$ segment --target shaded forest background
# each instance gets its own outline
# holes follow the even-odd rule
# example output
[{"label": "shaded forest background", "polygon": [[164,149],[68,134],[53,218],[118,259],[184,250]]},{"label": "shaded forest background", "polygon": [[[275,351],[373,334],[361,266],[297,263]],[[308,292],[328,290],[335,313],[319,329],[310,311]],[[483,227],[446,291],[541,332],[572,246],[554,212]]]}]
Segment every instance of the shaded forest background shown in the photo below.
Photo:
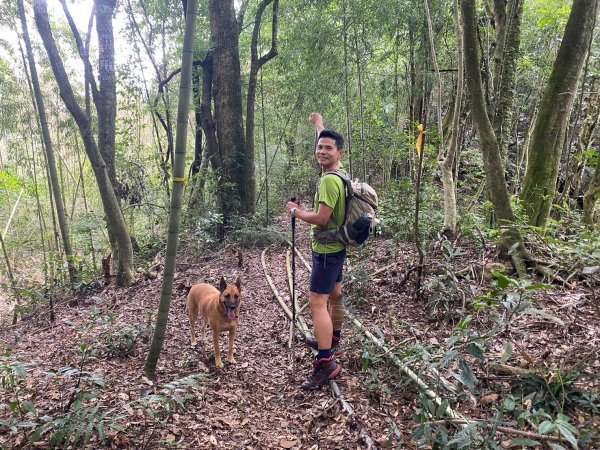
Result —
[{"label": "shaded forest background", "polygon": [[[205,255],[217,249],[254,249],[285,240],[285,231],[276,220],[293,195],[309,206],[319,173],[314,161],[315,134],[307,118],[313,110],[322,113],[326,126],[346,136],[345,168],[352,176],[368,182],[380,193],[378,238],[390,243],[396,256],[410,249],[411,260],[405,277],[415,277],[414,295],[433,315],[453,309],[439,300],[440,292],[455,290],[463,267],[428,272],[428,253],[449,261],[460,255],[459,240],[493,249],[494,270],[480,266],[479,278],[486,277],[492,289],[483,303],[495,304],[494,295],[504,300],[508,317],[524,312],[523,293],[557,286],[583,295],[590,312],[600,314],[596,290],[600,274],[598,133],[600,111],[597,0],[403,1],[330,0],[326,1],[200,1],[196,16],[195,1],[99,0],[92,2],[11,0],[0,5],[0,232],[2,248],[0,313],[7,328],[39,310],[54,322],[54,304],[68,292],[86,293],[109,281],[124,288],[150,273],[157,257],[175,258],[177,243],[167,244],[169,234],[185,251]],[[555,433],[572,445],[576,432],[561,408],[559,416],[532,418],[540,434]],[[189,72],[182,63],[186,19],[196,17]],[[174,268],[166,262],[161,311],[168,315]],[[424,148],[415,151],[419,123],[425,126]],[[587,393],[587,414],[599,408],[596,394]],[[155,362],[147,362],[146,372],[154,372],[162,343],[155,343]],[[470,389],[469,370],[460,367],[463,384]],[[188,75],[189,103],[179,84]],[[596,329],[595,351],[586,361],[593,367],[598,358]]]},{"label": "shaded forest background", "polygon": [[[192,113],[188,120],[184,222],[187,231],[201,239],[219,240],[241,220],[267,224],[286,198],[294,194],[308,199],[317,175],[313,161],[314,135],[305,117],[313,110],[322,112],[328,126],[347,134],[346,167],[352,175],[368,181],[382,193],[382,230],[400,241],[409,238],[419,161],[414,146],[419,122],[427,127],[422,172],[422,233],[431,237],[440,231],[473,233],[474,225],[493,234],[497,220],[492,213],[497,181],[485,183],[485,167],[476,126],[479,112],[468,100],[470,83],[458,76],[462,49],[452,2],[417,3],[413,2],[313,2],[309,3],[243,2],[230,17],[219,19],[215,5],[200,4],[194,54]],[[64,281],[65,250],[50,180],[45,146],[53,149],[58,188],[72,249],[65,251],[81,273],[95,273],[110,250],[118,255],[103,203],[86,148],[78,129],[89,123],[126,224],[137,252],[158,248],[164,239],[172,183],[183,19],[181,2],[106,2],[97,2],[99,8],[109,8],[98,32],[94,34],[94,18],[69,25],[57,3],[50,16],[56,48],[67,70],[58,79],[70,82],[76,115],[60,96],[59,85],[35,26],[30,5],[25,5],[47,123],[47,142],[42,135],[16,2],[4,4],[3,26],[14,38],[2,41],[2,197],[3,237],[13,276],[22,283],[46,286]],[[595,42],[590,31],[575,43],[583,57],[559,63],[575,66],[574,83],[563,106],[556,103],[559,96],[546,95],[571,9],[570,2],[530,2],[485,4],[476,13],[477,31],[465,39],[482,54],[476,61],[462,62],[461,71],[478,65],[485,107],[498,141],[500,169],[514,203],[510,214],[546,234],[558,220],[571,220],[579,227],[585,224],[580,212],[589,189],[587,227],[592,230],[597,218],[594,214],[596,159],[595,136],[597,113]],[[557,121],[554,140],[534,137],[534,126],[546,99],[563,111],[564,122]],[[440,189],[447,172],[458,209],[451,218]],[[549,170],[533,169],[523,190],[531,145]],[[551,217],[536,205],[532,192],[554,205]],[[580,2],[584,16],[594,18],[595,2]],[[216,51],[223,55],[234,50],[238,61],[212,60]],[[231,27],[231,36],[217,34]]]}]

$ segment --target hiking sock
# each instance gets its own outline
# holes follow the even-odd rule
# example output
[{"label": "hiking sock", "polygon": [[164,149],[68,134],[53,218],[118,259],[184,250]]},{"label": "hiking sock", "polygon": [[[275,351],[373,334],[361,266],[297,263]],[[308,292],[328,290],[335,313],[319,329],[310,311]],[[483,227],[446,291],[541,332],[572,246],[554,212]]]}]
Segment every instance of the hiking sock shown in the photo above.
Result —
[{"label": "hiking sock", "polygon": [[339,295],[337,298],[330,300],[330,314],[332,322],[333,328],[335,330],[341,330],[343,324],[345,312],[345,308],[342,295]]},{"label": "hiking sock", "polygon": [[316,358],[318,360],[331,358],[332,354],[332,352],[331,348],[327,349],[319,349]]}]

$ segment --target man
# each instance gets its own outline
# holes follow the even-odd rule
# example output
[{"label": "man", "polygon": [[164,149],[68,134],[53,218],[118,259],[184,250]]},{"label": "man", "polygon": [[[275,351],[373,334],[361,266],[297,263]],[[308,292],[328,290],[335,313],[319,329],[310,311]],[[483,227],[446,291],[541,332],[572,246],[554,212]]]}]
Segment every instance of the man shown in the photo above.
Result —
[{"label": "man", "polygon": [[[314,364],[314,372],[300,387],[305,390],[319,389],[340,373],[341,368],[333,359],[332,348],[339,343],[344,314],[344,309],[341,292],[342,288],[342,273],[346,252],[345,246],[340,243],[323,244],[318,242],[312,233],[312,269],[310,285],[309,302],[316,340],[308,340],[306,344],[318,350]],[[346,192],[344,183],[339,176],[327,172],[340,169],[340,161],[344,153],[344,142],[342,136],[335,132],[324,128],[322,116],[317,113],[312,113],[310,119],[318,134],[318,141],[315,153],[316,160],[321,167],[322,175],[315,199],[315,212],[301,210],[296,202],[288,202],[286,207],[291,215],[312,225],[312,229],[331,229],[344,222]]]}]

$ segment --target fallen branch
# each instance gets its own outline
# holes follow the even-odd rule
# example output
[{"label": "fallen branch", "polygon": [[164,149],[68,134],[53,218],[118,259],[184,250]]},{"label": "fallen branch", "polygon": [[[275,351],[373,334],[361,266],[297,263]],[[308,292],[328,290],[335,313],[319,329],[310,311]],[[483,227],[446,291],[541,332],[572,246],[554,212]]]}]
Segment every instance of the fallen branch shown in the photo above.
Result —
[{"label": "fallen branch", "polygon": [[[423,391],[426,395],[438,405],[441,405],[442,401],[435,392],[433,392],[425,382],[415,373],[408,367],[402,363],[380,339],[375,336],[360,323],[350,312],[346,311],[346,313],[355,325],[378,346],[382,349],[387,356]],[[445,379],[434,369],[438,380],[444,387],[452,392],[456,392],[457,388]],[[445,410],[446,414],[453,418],[463,418],[463,416],[456,412],[448,406]]]},{"label": "fallen branch", "polygon": [[[394,363],[414,381],[425,393],[427,395],[439,405],[441,404],[441,399],[428,387],[426,383],[415,374],[412,370],[407,367],[395,356],[391,352],[382,342],[369,331],[348,311],[345,312],[351,319],[355,325],[362,329],[364,333],[389,355]],[[442,385],[452,392],[456,392],[457,388],[441,376],[438,372],[437,374],[438,379]],[[462,416],[454,411],[448,406],[446,412],[449,416],[461,418]],[[298,255],[305,265],[308,271],[312,271],[312,269],[301,255],[296,249]]]},{"label": "fallen branch", "polygon": [[[266,249],[264,249],[262,253],[261,258],[264,274],[271,289],[289,319],[292,320],[292,313],[279,294],[271,278],[268,274],[265,259]],[[330,386],[334,395],[339,401],[344,411],[351,417],[357,418],[354,414],[354,410],[350,403],[345,399],[340,390],[338,385],[335,380],[330,380]],[[369,449],[373,447],[373,441],[359,422],[357,425],[361,432],[361,435],[367,444]],[[304,334],[305,338],[309,337],[308,327],[302,317],[297,317],[298,325],[298,329]],[[300,258],[310,271],[310,266],[299,253],[297,253]],[[313,354],[317,354],[315,350],[312,350]]]},{"label": "fallen branch", "polygon": [[442,419],[429,422],[432,425],[441,425],[447,423],[451,423],[463,425],[467,425],[471,423],[484,423],[489,428],[494,428],[498,432],[517,435],[533,439],[537,439],[545,441],[561,442],[566,443],[567,441],[561,437],[548,435],[541,435],[537,433],[524,431],[502,426],[495,426],[494,424],[488,423],[478,419]]}]

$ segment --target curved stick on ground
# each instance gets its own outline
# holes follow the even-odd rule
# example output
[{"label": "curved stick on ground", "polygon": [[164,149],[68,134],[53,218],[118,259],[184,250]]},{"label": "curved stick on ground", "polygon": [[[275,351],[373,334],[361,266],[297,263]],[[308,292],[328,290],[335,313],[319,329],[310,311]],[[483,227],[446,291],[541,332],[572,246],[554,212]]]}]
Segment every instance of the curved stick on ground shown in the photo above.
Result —
[{"label": "curved stick on ground", "polygon": [[[273,293],[286,314],[291,321],[292,317],[292,314],[289,308],[279,294],[277,289],[274,284],[270,276],[268,275],[266,265],[265,256],[267,249],[264,249],[261,256],[261,259],[264,273],[268,283]],[[303,333],[305,337],[311,335],[308,331],[308,327],[303,319],[301,317],[297,318],[297,325],[298,329]]]},{"label": "curved stick on ground", "polygon": [[[429,387],[425,382],[414,373],[411,369],[406,366],[395,356],[391,352],[389,348],[362,325],[350,312],[346,310],[346,313],[357,327],[363,331],[365,335],[371,339],[377,345],[384,350],[384,351],[392,360],[410,379],[414,381],[421,390],[437,404],[440,405],[442,401]],[[456,387],[442,377],[438,372],[436,375],[442,385],[452,392],[456,392]],[[464,419],[464,417],[452,409],[448,405],[446,412],[451,418]],[[298,255],[305,265],[307,270],[311,271],[311,268],[296,248],[296,250]]]},{"label": "curved stick on ground", "polygon": [[[261,259],[264,273],[268,283],[273,293],[286,314],[291,321],[292,318],[292,313],[279,294],[277,289],[267,271],[265,256],[267,249],[264,249],[261,255]],[[343,408],[349,415],[353,415],[354,411],[352,407],[343,396],[335,380],[330,380],[330,385],[334,394],[339,400]],[[297,319],[298,324],[297,328],[307,337],[310,335],[308,328],[304,320],[300,316]]]}]

